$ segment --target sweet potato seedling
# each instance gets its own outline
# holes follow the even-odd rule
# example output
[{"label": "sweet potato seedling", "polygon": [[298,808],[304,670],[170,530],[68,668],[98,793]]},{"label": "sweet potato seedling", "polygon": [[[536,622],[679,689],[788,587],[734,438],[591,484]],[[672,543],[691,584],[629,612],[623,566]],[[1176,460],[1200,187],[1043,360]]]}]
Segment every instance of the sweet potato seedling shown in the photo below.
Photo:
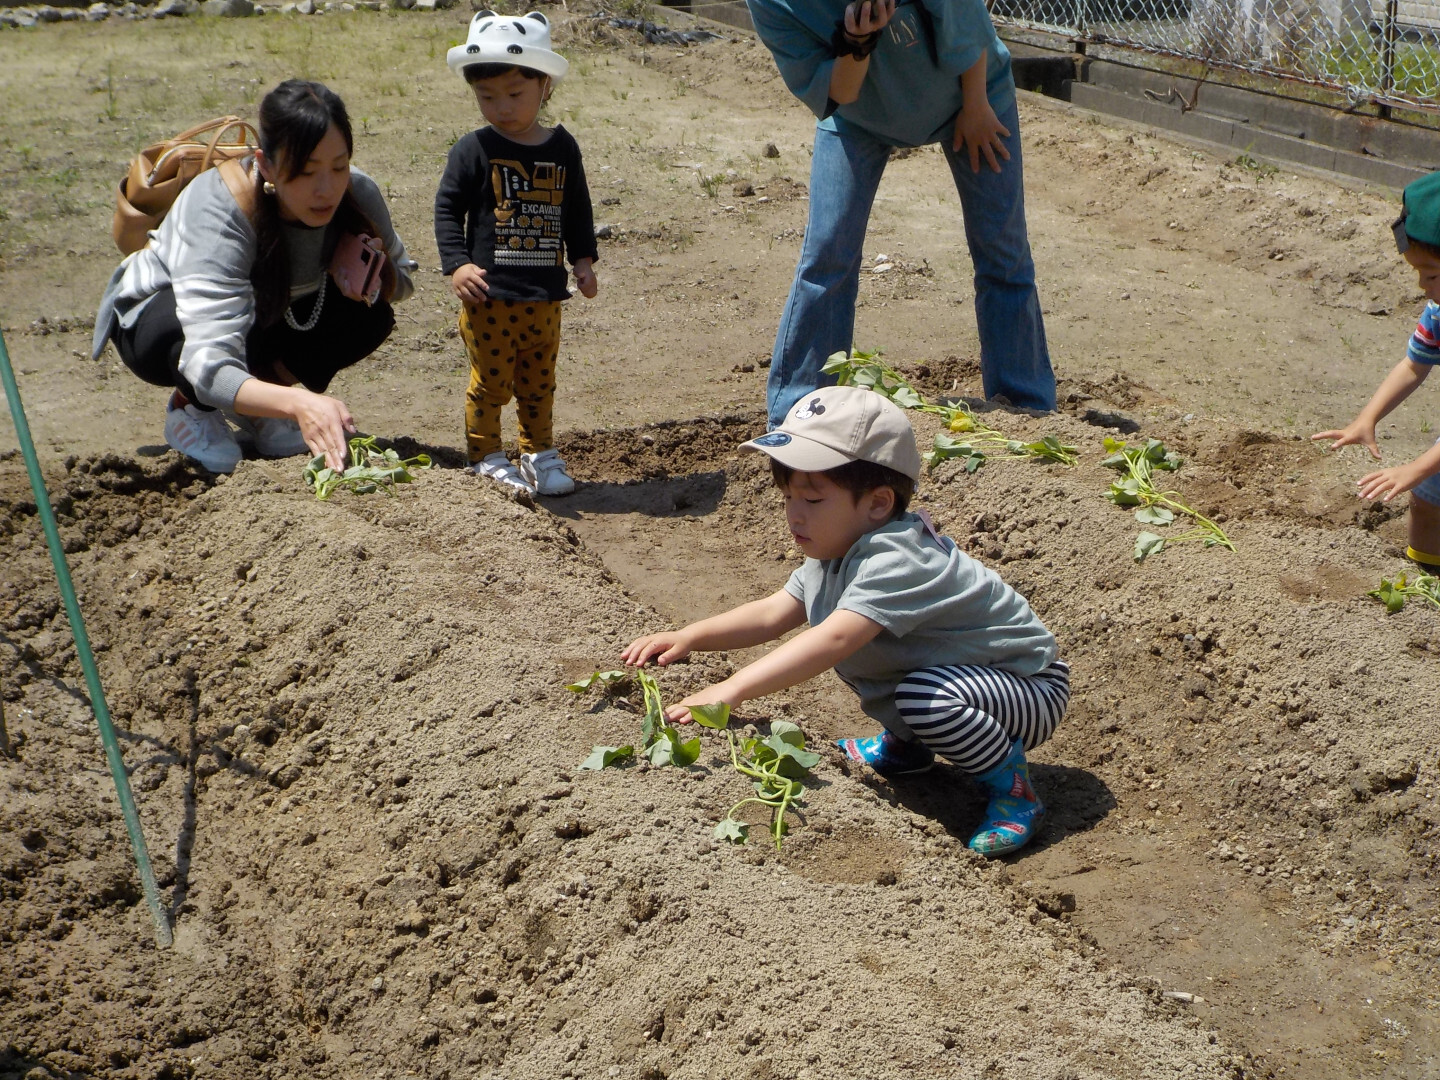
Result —
[{"label": "sweet potato seedling", "polygon": [[[597,672],[574,684],[569,684],[565,687],[578,695],[598,684],[608,689],[633,678],[642,689],[645,711],[642,723],[642,739],[639,752],[654,765],[688,766],[698,760],[701,741],[697,738],[684,740],[678,729],[667,723],[658,684],[648,672],[642,669],[633,673],[621,670]],[[633,746],[610,747],[596,746],[578,768],[585,769],[600,769],[633,761],[636,751]]]},{"label": "sweet potato seedling", "polygon": [[343,471],[327,468],[323,455],[314,457],[304,469],[304,480],[320,500],[325,500],[338,489],[345,488],[358,495],[380,490],[394,496],[396,484],[413,482],[412,469],[422,469],[431,467],[431,459],[425,453],[403,460],[393,448],[380,449],[374,436],[356,436],[349,441],[349,451],[352,465]]},{"label": "sweet potato seedling", "polygon": [[787,812],[803,803],[805,793],[802,781],[820,758],[819,754],[806,749],[804,734],[798,726],[786,721],[772,721],[770,735],[762,739],[758,736],[739,738],[728,728],[729,705],[723,704],[691,708],[692,719],[708,727],[725,730],[733,768],[753,782],[756,793],[737,802],[713,830],[713,838],[741,845],[747,841],[750,826],[736,816],[746,805],[759,804],[771,812],[769,831],[777,850],[788,831]]},{"label": "sweet potato seedling", "polygon": [[1380,587],[1369,591],[1366,595],[1378,599],[1385,604],[1388,612],[1392,614],[1399,612],[1408,598],[1422,599],[1440,608],[1440,577],[1421,573],[1411,580],[1404,574],[1400,574],[1394,579],[1382,579]]},{"label": "sweet potato seedling", "polygon": [[1179,500],[1179,492],[1159,489],[1154,482],[1155,471],[1177,471],[1182,461],[1179,455],[1166,449],[1159,440],[1150,439],[1142,446],[1132,446],[1108,436],[1103,442],[1108,455],[1100,464],[1122,471],[1125,475],[1112,483],[1105,497],[1117,505],[1136,508],[1135,517],[1143,525],[1169,526],[1178,512],[1189,516],[1196,524],[1191,530],[1169,537],[1143,530],[1136,539],[1134,559],[1139,562],[1173,544],[1191,540],[1202,541],[1206,547],[1219,545],[1234,551],[1235,545],[1218,525]]},{"label": "sweet potato seedling", "polygon": [[855,350],[851,353],[837,352],[830,356],[822,371],[836,377],[838,384],[865,387],[885,396],[899,407],[936,415],[945,423],[947,430],[936,435],[932,449],[923,456],[932,470],[945,460],[960,459],[967,472],[974,473],[986,460],[988,454],[1000,453],[1046,460],[1069,466],[1079,463],[1078,448],[1064,444],[1052,435],[1030,443],[1012,439],[981,421],[964,401],[942,404],[929,403],[899,373],[882,362],[880,351]]}]

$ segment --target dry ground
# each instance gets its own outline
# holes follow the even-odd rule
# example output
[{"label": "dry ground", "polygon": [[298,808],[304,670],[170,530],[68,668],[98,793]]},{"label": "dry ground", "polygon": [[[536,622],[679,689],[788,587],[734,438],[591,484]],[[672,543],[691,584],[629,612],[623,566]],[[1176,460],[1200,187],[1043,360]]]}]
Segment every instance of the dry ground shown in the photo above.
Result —
[{"label": "dry ground", "polygon": [[[980,865],[960,848],[981,807],[949,772],[894,787],[851,773],[830,753],[785,850],[714,848],[709,827],[742,792],[713,736],[695,771],[576,772],[591,743],[625,740],[637,722],[625,699],[573,700],[560,683],[611,660],[628,637],[775,589],[793,561],[765,475],[732,448],[757,428],[768,347],[804,224],[809,121],[783,91],[762,48],[740,34],[694,48],[657,47],[562,12],[558,41],[574,65],[552,108],[584,146],[603,242],[600,299],[568,304],[559,410],[563,449],[584,484],[572,499],[518,504],[445,467],[396,499],[314,501],[298,484],[299,463],[250,462],[218,485],[158,447],[163,395],[87,352],[91,312],[114,258],[107,234],[109,188],[133,147],[227,108],[248,114],[267,85],[296,73],[331,81],[357,118],[357,164],[379,179],[423,272],[391,343],[337,385],[365,427],[457,464],[464,365],[429,231],[430,198],[446,148],[476,117],[442,58],[466,17],[455,13],[58,26],[1,35],[0,317],[53,491],[178,934],[174,952],[154,950],[18,458],[0,475],[0,680],[15,758],[0,762],[0,1075],[15,1076],[1163,1076],[1437,1076],[1435,843],[1440,612],[1413,604],[1391,618],[1363,592],[1397,570],[1404,518],[1354,501],[1358,454],[1321,455],[1299,436],[1349,418],[1400,351],[1419,306],[1413,280],[1388,247],[1393,198],[1234,161],[1027,96],[1022,101],[1030,223],[1064,408],[1049,420],[996,412],[988,420],[1016,437],[1055,433],[1084,451],[1077,469],[994,459],[973,476],[942,466],[922,487],[922,501],[949,532],[1029,595],[1076,669],[1076,703],[1036,770],[1054,812],[1041,845],[1005,865]],[[928,394],[979,392],[964,240],[937,151],[895,160],[878,199],[867,251],[893,266],[863,280],[858,344],[882,347]],[[1233,533],[1238,553],[1179,546],[1135,567],[1133,518],[1105,501],[1100,441],[1118,425],[1187,455],[1174,484]],[[747,720],[796,719],[817,745],[866,727],[842,688],[826,678],[751,709]],[[1387,456],[1414,454],[1428,442],[1433,396],[1419,395],[1383,429]],[[719,656],[665,673],[670,695],[743,658]]]}]

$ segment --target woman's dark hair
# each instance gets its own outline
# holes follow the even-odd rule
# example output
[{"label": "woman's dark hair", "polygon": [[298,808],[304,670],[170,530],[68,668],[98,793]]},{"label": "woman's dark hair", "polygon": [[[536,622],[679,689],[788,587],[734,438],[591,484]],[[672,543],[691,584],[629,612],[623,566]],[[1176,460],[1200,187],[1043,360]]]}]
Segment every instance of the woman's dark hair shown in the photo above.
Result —
[{"label": "woman's dark hair", "polygon": [[[301,175],[312,153],[333,125],[343,136],[348,154],[353,152],[353,136],[349,115],[340,97],[321,83],[292,78],[279,84],[261,100],[258,121],[260,144],[267,160],[288,180]],[[280,319],[290,300],[290,275],[277,199],[257,192],[254,225],[257,235],[257,256],[250,275],[255,291],[257,324],[263,327],[271,325]],[[344,232],[376,234],[377,230],[360,209],[352,192],[347,192],[334,216]],[[256,175],[257,188],[262,188],[262,179]]]},{"label": "woman's dark hair", "polygon": [[463,75],[467,82],[473,86],[477,82],[506,75],[512,72],[518,72],[524,77],[540,81],[547,77],[545,73],[534,69],[512,64],[492,62],[468,65],[463,68]]},{"label": "woman's dark hair", "polygon": [[[915,481],[905,474],[872,462],[857,460],[822,472],[828,479],[851,494],[853,500],[858,501],[861,496],[880,487],[889,487],[896,497],[891,520],[897,519],[906,512],[915,490]],[[771,471],[774,482],[782,490],[787,488],[795,470],[771,458]]]}]

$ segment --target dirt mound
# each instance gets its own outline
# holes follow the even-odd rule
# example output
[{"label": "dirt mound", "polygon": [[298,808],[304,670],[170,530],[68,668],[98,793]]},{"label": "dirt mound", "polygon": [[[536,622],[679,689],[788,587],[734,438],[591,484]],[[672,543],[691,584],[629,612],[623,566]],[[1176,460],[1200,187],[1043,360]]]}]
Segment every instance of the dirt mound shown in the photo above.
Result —
[{"label": "dirt mound", "polygon": [[[5,1075],[154,1075],[837,1076],[866,1060],[866,1075],[1150,1076],[1242,1072],[1244,1059],[1096,949],[1071,920],[1076,895],[1057,877],[1024,882],[963,850],[981,804],[952,769],[894,787],[854,774],[829,750],[785,848],[716,846],[709,829],[745,791],[713,734],[696,768],[577,772],[590,745],[631,739],[639,719],[625,697],[573,697],[562,684],[612,660],[622,642],[665,619],[636,598],[658,595],[697,614],[777,587],[794,562],[763,460],[733,450],[763,425],[756,413],[573,436],[563,448],[586,483],[571,500],[515,501],[456,469],[431,471],[400,497],[314,499],[300,489],[296,464],[251,462],[213,485],[169,457],[142,463],[113,456],[71,463],[54,500],[178,935],[173,952],[155,951],[87,710],[32,504],[13,477],[0,500],[0,629],[18,677],[4,687],[15,760],[6,761],[0,930],[7,942]],[[1219,864],[1242,867],[1272,903],[1298,910],[1320,946],[1382,948],[1399,984],[1418,986],[1434,975],[1435,683],[1440,617],[1413,604],[1393,618],[1359,593],[1394,565],[1375,536],[1286,512],[1229,523],[1238,553],[1181,545],[1134,565],[1134,517],[1107,502],[1095,424],[993,411],[986,418],[1018,438],[1054,433],[1087,451],[1076,469],[995,457],[974,475],[944,464],[922,484],[920,503],[970,551],[1001,568],[1055,630],[1076,674],[1073,709],[1035,768],[1053,816],[1025,874],[1102,823],[1118,835],[1184,825]],[[1306,490],[1331,484],[1334,460],[1307,446],[1182,423],[1146,431],[1197,455],[1174,478],[1185,491],[1255,480],[1257,452]],[[817,746],[865,724],[845,696],[823,680],[747,709],[745,720],[798,719]],[[664,672],[669,696],[715,678],[744,657],[718,654]],[[642,554],[689,587],[657,579]],[[617,536],[645,551],[613,558]]]},{"label": "dirt mound", "polygon": [[[1062,1062],[1074,1076],[1224,1075],[1230,1056],[1151,992],[1106,969],[1061,916],[1064,902],[1009,889],[1005,869],[973,859],[940,824],[896,806],[829,757],[818,772],[808,812],[785,849],[717,847],[709,829],[744,790],[714,736],[695,769],[577,773],[590,744],[631,738],[638,718],[624,699],[576,699],[562,683],[612,659],[620,643],[652,624],[563,520],[451,470],[427,474],[404,497],[314,499],[300,490],[294,466],[251,463],[212,488],[171,461],[142,465],[110,459],[78,463],[57,489],[64,531],[178,934],[173,952],[155,950],[85,708],[68,693],[79,677],[53,604],[32,508],[13,482],[5,495],[5,646],[26,658],[6,706],[18,759],[5,762],[3,932],[5,936],[6,1075],[157,1075],[840,1076],[863,1056],[870,1076],[939,1072],[1051,1077]],[[726,506],[735,513],[762,509],[749,462],[722,461]],[[1024,1034],[1020,1052],[994,1049],[998,1029]],[[141,529],[132,529],[136,503],[154,499]],[[693,664],[666,688],[707,676]]]}]

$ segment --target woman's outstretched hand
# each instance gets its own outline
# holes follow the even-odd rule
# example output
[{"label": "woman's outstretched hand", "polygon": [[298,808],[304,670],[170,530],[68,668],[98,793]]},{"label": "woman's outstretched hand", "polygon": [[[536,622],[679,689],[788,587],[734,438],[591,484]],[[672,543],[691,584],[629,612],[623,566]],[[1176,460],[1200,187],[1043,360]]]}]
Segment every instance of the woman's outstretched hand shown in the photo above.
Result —
[{"label": "woman's outstretched hand", "polygon": [[326,463],[331,469],[343,470],[348,467],[349,436],[357,430],[352,415],[344,402],[336,398],[315,393],[297,386],[291,389],[296,396],[295,410],[293,416],[312,454],[325,457]]}]

